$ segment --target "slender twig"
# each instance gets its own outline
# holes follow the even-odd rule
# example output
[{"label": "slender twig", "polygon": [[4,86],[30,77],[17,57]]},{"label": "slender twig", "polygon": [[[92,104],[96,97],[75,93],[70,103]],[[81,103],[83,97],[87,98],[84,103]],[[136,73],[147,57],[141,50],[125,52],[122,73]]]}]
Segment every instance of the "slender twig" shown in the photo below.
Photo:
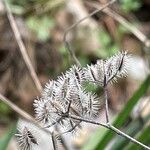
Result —
[{"label": "slender twig", "polygon": [[63,117],[60,117],[59,119],[49,125],[48,125],[43,128],[49,128],[53,126],[61,121]]},{"label": "slender twig", "polygon": [[61,135],[71,132],[78,126],[80,126],[78,125],[82,122],[80,120],[80,122],[74,125],[73,127],[66,131],[62,133],[59,134]]},{"label": "slender twig", "polygon": [[52,133],[52,137],[53,149],[56,150],[57,150],[57,142],[56,144],[54,133]]},{"label": "slender twig", "polygon": [[10,23],[12,29],[16,40],[19,47],[19,49],[21,53],[25,63],[34,82],[36,87],[41,94],[42,88],[42,87],[40,82],[35,71],[33,66],[32,65],[31,61],[28,55],[24,44],[21,38],[21,36],[19,31],[15,20],[12,14],[9,6],[7,2],[7,0],[4,0],[5,5],[8,19]]},{"label": "slender twig", "polygon": [[122,137],[124,137],[134,143],[138,145],[139,145],[145,149],[150,150],[150,147],[149,147],[144,144],[140,142],[128,135],[118,129],[111,125],[109,125],[109,129],[116,133]]},{"label": "slender twig", "polygon": [[34,121],[34,118],[20,108],[9,100],[9,99],[4,96],[0,93],[0,100],[4,102],[6,104],[11,108],[18,114],[23,118],[31,122],[33,119]]},{"label": "slender twig", "polygon": [[104,94],[105,100],[105,104],[106,118],[106,123],[109,123],[109,113],[108,100],[108,93],[107,86],[105,86],[104,89]]},{"label": "slender twig", "polygon": [[[7,98],[0,93],[0,100],[2,101],[7,105],[14,111],[22,118],[32,123],[39,128],[43,130],[44,130],[47,134],[48,130],[44,129],[32,116],[23,110],[13,103]],[[50,131],[49,133],[51,134]]]},{"label": "slender twig", "polygon": [[[103,9],[102,11],[114,19],[126,28],[138,38],[145,46],[150,47],[150,39],[147,38],[139,29],[129,22],[127,20],[117,13],[110,8],[105,8],[107,9]],[[98,3],[88,2],[87,1],[85,2],[89,4],[89,5],[94,7],[98,10],[101,8]]]},{"label": "slender twig", "polygon": [[71,118],[75,120],[83,121],[84,122],[93,124],[103,126],[103,127],[108,128],[108,125],[103,123],[96,122],[92,120],[90,120],[77,116],[73,115],[69,115],[69,118]]},{"label": "slender twig", "polygon": [[71,56],[75,63],[79,66],[81,66],[80,62],[78,60],[75,55],[74,51],[70,48],[69,42],[67,40],[67,36],[69,32],[79,24],[85,20],[89,18],[95,14],[101,11],[106,8],[110,5],[114,3],[116,0],[112,0],[110,1],[106,4],[102,6],[102,7],[97,10],[94,11],[87,16],[81,19],[75,23],[70,26],[65,32],[63,37],[63,41],[67,50],[68,50]]},{"label": "slender twig", "polygon": [[117,134],[125,138],[138,145],[144,148],[145,149],[150,150],[150,147],[147,146],[140,142],[128,135],[118,129],[112,125],[108,123],[107,124],[103,124],[98,122],[96,122],[92,120],[85,119],[81,117],[74,116],[70,115],[69,117],[73,119],[83,121],[84,122],[93,124],[102,126],[106,128],[111,130]]},{"label": "slender twig", "polygon": [[[123,55],[121,59],[121,61],[118,68],[114,74],[108,79],[105,77],[107,77],[106,73],[107,74],[105,70],[105,68],[103,65],[104,75],[104,88],[103,86],[104,92],[105,104],[106,118],[106,123],[110,123],[109,118],[109,114],[108,99],[108,91],[107,86],[111,80],[113,80],[118,73],[120,68],[122,67],[123,62],[125,55],[125,53],[123,53]],[[111,61],[113,61],[112,59]]]}]

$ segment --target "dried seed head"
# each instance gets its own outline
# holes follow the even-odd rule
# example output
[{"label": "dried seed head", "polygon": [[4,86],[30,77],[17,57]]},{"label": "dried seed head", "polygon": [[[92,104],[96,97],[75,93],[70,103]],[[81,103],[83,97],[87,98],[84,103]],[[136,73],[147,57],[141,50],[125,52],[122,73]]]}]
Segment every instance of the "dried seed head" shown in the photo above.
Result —
[{"label": "dried seed head", "polygon": [[34,105],[37,119],[45,124],[53,124],[53,125],[57,124],[60,128],[67,129],[73,131],[80,125],[82,121],[79,121],[69,118],[69,114],[70,115],[81,117],[85,117],[90,119],[98,116],[100,111],[100,105],[101,107],[100,99],[96,95],[89,92],[85,92],[82,87],[82,85],[86,80],[94,83],[103,87],[109,83],[109,82],[116,81],[118,77],[121,77],[126,75],[128,67],[128,63],[129,55],[125,52],[115,55],[106,60],[98,60],[95,65],[87,66],[86,68],[82,69],[76,66],[74,66],[65,73],[58,77],[57,81],[50,81],[46,85],[43,93],[42,98],[34,101]]},{"label": "dried seed head", "polygon": [[36,118],[37,120],[41,122],[45,125],[53,123],[61,117],[58,114],[66,110],[63,110],[64,108],[63,104],[59,101],[57,101],[54,99],[50,98],[46,99],[41,98],[39,99],[34,101],[34,104],[33,104],[35,108]]},{"label": "dried seed head", "polygon": [[97,95],[90,92],[88,92],[82,91],[80,95],[81,97],[82,104],[83,110],[83,116],[88,118],[91,119],[89,118],[94,118],[98,116],[100,112],[101,102]]},{"label": "dried seed head", "polygon": [[50,116],[48,105],[48,100],[43,98],[38,98],[35,100],[34,101],[33,105],[35,109],[34,108],[35,112],[35,115],[37,120],[43,122],[41,123],[45,124],[49,123],[51,119]]},{"label": "dried seed head", "polygon": [[17,140],[18,138],[19,147],[23,150],[31,150],[33,145],[36,145],[34,144],[38,145],[36,138],[34,137],[30,130],[26,127],[23,127],[25,128],[21,131],[18,130],[18,134],[16,134]]},{"label": "dried seed head", "polygon": [[127,75],[127,72],[129,68],[129,65],[130,55],[127,54],[127,52],[121,52],[116,55],[104,61],[105,60],[98,60],[96,64],[95,65],[87,66],[87,68],[85,70],[85,77],[87,80],[88,81],[93,82],[93,83],[104,87],[106,85],[110,82],[117,81],[117,78],[119,78]]},{"label": "dried seed head", "polygon": [[72,83],[76,84],[77,87],[81,87],[81,86],[85,81],[84,70],[81,68],[75,65],[74,65],[69,69],[70,70],[66,72],[66,74],[70,79],[71,81],[69,82],[74,82]]},{"label": "dried seed head", "polygon": [[53,96],[53,92],[55,85],[55,81],[51,80],[49,80],[48,84],[47,82],[44,89],[42,93],[42,96],[45,97],[52,97]]},{"label": "dried seed head", "polygon": [[70,79],[64,75],[63,75],[59,77],[58,78],[56,82],[56,85],[54,91],[55,95],[54,93],[55,96],[55,99],[57,99],[61,100],[66,98],[70,87],[69,82]]},{"label": "dried seed head", "polygon": [[54,150],[58,150],[61,149],[62,145],[62,141],[59,135],[58,134],[53,132],[52,135],[52,141]]},{"label": "dried seed head", "polygon": [[126,50],[125,52],[119,53],[119,54],[115,56],[116,66],[117,71],[118,69],[117,73],[117,77],[120,77],[127,76],[127,73],[130,67],[129,68],[129,64],[131,57],[131,55],[127,54]]},{"label": "dried seed head", "polygon": [[69,114],[70,115],[81,117],[85,117],[91,118],[96,117],[99,113],[100,104],[99,100],[96,95],[93,94],[89,92],[90,93],[83,92],[82,85],[86,76],[86,71],[91,74],[91,79],[94,80],[99,80],[101,74],[102,73],[98,70],[101,69],[98,65],[90,67],[86,70],[87,69],[82,69],[76,66],[74,66],[67,71],[66,73],[61,76],[60,75],[56,81],[49,81],[49,83],[45,85],[44,93],[40,99],[34,101],[34,104],[36,115],[37,120],[42,121],[47,127],[51,127],[51,125],[57,125],[60,129],[62,131],[70,130],[67,132],[74,132],[76,128],[80,126],[82,121],[69,118]]}]

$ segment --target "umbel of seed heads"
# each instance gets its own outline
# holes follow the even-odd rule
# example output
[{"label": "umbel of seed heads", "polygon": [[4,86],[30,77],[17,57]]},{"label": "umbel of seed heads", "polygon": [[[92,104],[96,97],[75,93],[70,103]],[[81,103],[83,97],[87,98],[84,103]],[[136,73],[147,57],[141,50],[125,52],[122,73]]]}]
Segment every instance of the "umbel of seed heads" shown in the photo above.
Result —
[{"label": "umbel of seed heads", "polygon": [[[96,117],[99,116],[101,100],[96,94],[91,92],[87,92],[83,87],[84,83],[90,82],[99,86],[105,87],[110,82],[116,82],[118,78],[120,78],[127,75],[128,65],[130,55],[127,54],[127,52],[119,52],[118,54],[111,57],[105,60],[98,60],[95,65],[87,65],[87,67],[81,68],[74,65],[65,73],[58,77],[56,81],[52,80],[46,84],[41,98],[37,98],[34,102],[34,104],[36,119],[43,124],[43,126],[50,129],[53,126],[57,126],[62,133],[72,132],[76,131],[77,128],[81,127],[82,120],[75,120],[73,116],[89,119],[91,120]],[[25,140],[22,142],[26,142]]]}]

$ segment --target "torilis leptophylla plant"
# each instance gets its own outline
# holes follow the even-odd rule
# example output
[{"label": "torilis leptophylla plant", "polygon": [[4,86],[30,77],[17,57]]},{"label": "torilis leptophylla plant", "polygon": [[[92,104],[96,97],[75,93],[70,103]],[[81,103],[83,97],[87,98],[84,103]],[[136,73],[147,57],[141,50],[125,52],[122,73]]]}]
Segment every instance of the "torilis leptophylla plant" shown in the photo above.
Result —
[{"label": "torilis leptophylla plant", "polygon": [[[35,100],[33,105],[35,109],[35,115],[37,120],[41,123],[43,127],[49,130],[53,140],[55,139],[56,142],[53,142],[55,150],[56,146],[58,136],[70,132],[75,132],[82,127],[82,123],[86,122],[87,123],[91,123],[104,126],[104,127],[109,128],[108,108],[107,95],[107,87],[108,83],[112,83],[117,81],[117,79],[127,75],[127,71],[129,66],[130,55],[125,52],[119,52],[118,54],[111,57],[105,60],[98,60],[96,64],[81,68],[75,65],[74,65],[67,71],[56,79],[58,80],[51,80],[46,84],[41,97]],[[83,85],[88,82],[90,82],[104,88],[104,92],[106,111],[106,124],[94,122],[94,119],[100,115],[101,98],[99,98],[96,94],[91,92],[87,92]],[[20,147],[25,150],[31,150],[34,145],[38,145],[38,138],[33,136],[31,131],[25,126],[17,135]],[[55,133],[56,128],[59,129],[59,134],[55,135],[51,133]]]}]

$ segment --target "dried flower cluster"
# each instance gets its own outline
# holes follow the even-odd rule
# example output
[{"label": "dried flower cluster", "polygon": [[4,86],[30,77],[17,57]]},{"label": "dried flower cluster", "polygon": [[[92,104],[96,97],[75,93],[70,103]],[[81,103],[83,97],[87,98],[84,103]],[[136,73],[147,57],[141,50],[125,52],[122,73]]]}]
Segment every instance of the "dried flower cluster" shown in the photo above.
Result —
[{"label": "dried flower cluster", "polygon": [[[99,86],[106,87],[109,82],[118,81],[116,79],[127,75],[128,63],[130,56],[125,52],[121,52],[116,55],[106,60],[98,60],[96,64],[81,68],[74,65],[64,74],[58,77],[55,81],[51,80],[46,84],[41,98],[37,98],[34,102],[33,106],[34,105],[36,117],[37,120],[42,123],[43,127],[50,129],[52,126],[57,126],[62,133],[70,132],[74,132],[78,127],[81,127],[82,120],[78,119],[81,118],[92,119],[99,116],[101,100],[97,95],[91,92],[87,92],[83,87],[85,82],[91,82]],[[29,143],[31,142],[38,145],[38,140],[35,139],[27,128],[25,128],[22,133],[19,134],[20,140],[20,144],[23,148],[25,144],[27,146],[23,149],[27,150],[31,149]]]},{"label": "dried flower cluster", "polygon": [[41,122],[48,127],[55,125],[59,126],[63,131],[65,129],[63,128],[69,129],[69,130],[80,126],[81,121],[78,121],[71,118],[68,116],[74,116],[90,118],[98,116],[100,107],[100,102],[99,97],[94,94],[90,92],[86,92],[84,88],[83,90],[82,84],[86,81],[84,77],[85,73],[82,69],[74,65],[71,69],[61,76],[55,81],[49,81],[46,85],[43,93],[41,98],[34,101],[35,112],[36,114],[36,119]]}]

